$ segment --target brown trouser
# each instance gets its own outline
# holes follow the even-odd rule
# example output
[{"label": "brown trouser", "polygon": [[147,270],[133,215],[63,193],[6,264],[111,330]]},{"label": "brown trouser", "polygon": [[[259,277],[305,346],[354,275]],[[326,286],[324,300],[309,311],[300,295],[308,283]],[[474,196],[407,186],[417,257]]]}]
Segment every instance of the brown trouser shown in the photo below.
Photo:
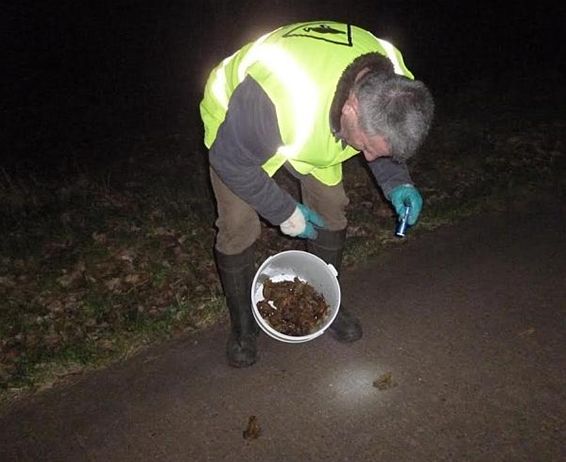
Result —
[{"label": "brown trouser", "polygon": [[[215,248],[223,254],[232,255],[240,253],[249,247],[259,238],[261,230],[260,220],[256,211],[232,192],[222,181],[214,171],[210,169],[211,181],[217,204],[218,217],[216,221],[217,231]],[[334,231],[343,230],[347,225],[345,210],[349,202],[344,190],[342,182],[335,186],[326,186],[310,175],[301,175],[300,180],[302,202],[306,205],[320,214],[326,222],[327,229]]]}]

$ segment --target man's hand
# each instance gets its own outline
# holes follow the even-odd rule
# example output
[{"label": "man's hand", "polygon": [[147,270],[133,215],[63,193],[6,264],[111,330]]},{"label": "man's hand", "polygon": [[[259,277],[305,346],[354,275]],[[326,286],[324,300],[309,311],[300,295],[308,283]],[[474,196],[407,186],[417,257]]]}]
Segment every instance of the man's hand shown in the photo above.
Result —
[{"label": "man's hand", "polygon": [[392,203],[399,218],[403,216],[406,206],[410,206],[410,212],[407,221],[409,225],[413,226],[416,222],[422,209],[423,201],[422,197],[417,189],[413,185],[407,184],[396,186],[389,194],[391,202]]},{"label": "man's hand", "polygon": [[322,228],[326,226],[324,221],[320,215],[303,204],[298,204],[292,215],[280,225],[281,231],[285,234],[295,237],[311,239],[315,239],[318,234],[315,227]]}]

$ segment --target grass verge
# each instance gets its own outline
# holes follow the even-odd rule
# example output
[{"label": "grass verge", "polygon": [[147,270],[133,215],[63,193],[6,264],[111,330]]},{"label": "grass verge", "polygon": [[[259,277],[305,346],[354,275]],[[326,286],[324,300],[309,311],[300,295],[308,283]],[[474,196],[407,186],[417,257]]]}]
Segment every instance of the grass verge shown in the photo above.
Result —
[{"label": "grass verge", "polygon": [[[202,153],[185,154],[182,136],[150,138],[135,144],[133,154],[99,171],[75,171],[59,179],[14,175],[4,170],[0,176],[1,231],[0,258],[0,397],[4,400],[51,385],[68,376],[127,357],[151,343],[227,321],[212,255],[214,210]],[[561,201],[564,197],[564,180],[559,173],[565,170],[565,120],[553,114],[545,117],[541,107],[553,107],[554,95],[539,95],[536,114],[525,103],[515,107],[504,95],[488,104],[471,104],[472,94],[451,97],[450,104],[439,105],[437,121],[420,155],[411,164],[413,176],[427,201],[418,226],[411,230],[412,239],[438,227],[487,210],[503,210],[509,204],[549,190]],[[393,236],[394,216],[388,203],[384,201],[359,158],[346,162],[344,180],[350,199],[350,223],[344,264],[352,265],[401,242]],[[281,237],[275,228],[265,226],[259,246],[258,263],[271,254],[302,245],[299,241]],[[294,189],[294,185],[281,178],[284,187]],[[468,103],[465,113],[458,108]]]}]

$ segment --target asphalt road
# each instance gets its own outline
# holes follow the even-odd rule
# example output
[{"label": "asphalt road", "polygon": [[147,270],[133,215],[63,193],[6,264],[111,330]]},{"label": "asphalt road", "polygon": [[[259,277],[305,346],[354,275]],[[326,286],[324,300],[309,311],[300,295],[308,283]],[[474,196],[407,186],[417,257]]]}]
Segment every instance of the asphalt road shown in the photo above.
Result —
[{"label": "asphalt road", "polygon": [[[287,345],[262,335],[259,340],[261,359],[254,367],[238,371],[224,365],[225,325],[150,350],[110,369],[87,374],[72,385],[54,388],[30,400],[16,404],[0,416],[0,461],[368,461],[566,461],[566,316],[566,208],[549,211],[533,209],[501,216],[482,216],[414,238],[358,268],[342,274],[343,301],[363,320],[365,337],[353,345],[339,345],[328,335],[301,345]],[[243,439],[243,432],[253,414],[262,432],[257,439]],[[388,389],[380,390],[373,382],[390,373]]]}]

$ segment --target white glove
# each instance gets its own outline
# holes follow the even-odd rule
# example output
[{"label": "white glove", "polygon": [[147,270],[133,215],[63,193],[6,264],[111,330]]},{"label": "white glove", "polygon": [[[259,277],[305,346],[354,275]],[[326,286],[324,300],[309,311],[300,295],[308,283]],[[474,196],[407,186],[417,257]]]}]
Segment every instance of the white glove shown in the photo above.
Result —
[{"label": "white glove", "polygon": [[285,234],[294,237],[300,234],[304,231],[306,227],[306,223],[305,218],[298,207],[296,207],[292,215],[280,225],[280,230]]},{"label": "white glove", "polygon": [[285,234],[295,237],[313,239],[317,237],[317,232],[314,226],[321,228],[325,227],[325,222],[318,214],[303,204],[298,204],[292,215],[280,225],[281,231]]}]

